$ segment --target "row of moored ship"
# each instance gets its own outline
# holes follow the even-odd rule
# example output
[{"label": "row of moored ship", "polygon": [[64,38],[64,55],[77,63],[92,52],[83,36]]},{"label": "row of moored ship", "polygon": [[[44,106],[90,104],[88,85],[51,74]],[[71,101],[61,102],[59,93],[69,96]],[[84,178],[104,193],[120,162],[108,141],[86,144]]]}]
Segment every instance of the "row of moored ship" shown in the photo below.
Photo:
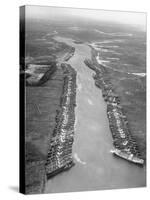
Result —
[{"label": "row of moored ship", "polygon": [[93,64],[91,60],[87,59],[86,58],[85,63],[90,69],[91,69],[95,71],[95,75],[93,75],[93,77],[95,81],[95,85],[102,90],[102,94],[104,99],[107,103],[107,114],[109,122],[109,124],[113,139],[113,144],[115,148],[111,151],[113,154],[132,162],[138,164],[143,165],[144,161],[141,157],[137,144],[135,140],[132,136],[129,128],[127,119],[124,113],[123,114],[123,109],[121,105],[120,104],[120,99],[116,93],[115,95],[112,85],[108,79],[104,79],[105,75],[104,76],[105,68],[101,65],[97,66]]},{"label": "row of moored ship", "polygon": [[61,66],[64,72],[64,79],[63,92],[61,97],[60,108],[57,112],[56,119],[56,124],[50,144],[50,147],[46,164],[46,170],[48,178],[49,178],[55,175],[60,172],[68,169],[74,165],[74,164],[72,156],[72,147],[74,139],[74,134],[75,112],[75,108],[76,104],[75,100],[76,96],[76,73],[75,71],[70,65],[66,64],[62,64]]}]

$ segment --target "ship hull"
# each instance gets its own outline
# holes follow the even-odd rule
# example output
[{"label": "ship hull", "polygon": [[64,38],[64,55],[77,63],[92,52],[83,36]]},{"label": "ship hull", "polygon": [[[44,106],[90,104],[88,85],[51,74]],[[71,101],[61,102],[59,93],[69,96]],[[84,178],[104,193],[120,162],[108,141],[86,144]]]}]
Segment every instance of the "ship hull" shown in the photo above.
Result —
[{"label": "ship hull", "polygon": [[125,152],[120,151],[122,150],[114,149],[116,150],[111,150],[111,153],[113,153],[113,155],[117,156],[128,161],[136,164],[143,165],[144,164],[144,160],[135,156],[132,154],[128,154]]}]

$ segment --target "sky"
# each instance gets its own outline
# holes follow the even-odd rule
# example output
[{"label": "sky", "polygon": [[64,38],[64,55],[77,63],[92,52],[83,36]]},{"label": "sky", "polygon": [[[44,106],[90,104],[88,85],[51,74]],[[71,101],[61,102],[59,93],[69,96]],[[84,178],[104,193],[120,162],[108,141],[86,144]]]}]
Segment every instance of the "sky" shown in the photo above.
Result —
[{"label": "sky", "polygon": [[138,27],[146,31],[146,13],[132,12],[111,11],[101,10],[84,9],[66,8],[55,7],[43,6],[27,6],[26,13],[27,17],[32,18],[58,18],[62,16],[67,17],[77,17],[93,19],[98,20],[107,21],[111,22],[112,21],[116,23],[127,24],[134,26],[140,26]]}]

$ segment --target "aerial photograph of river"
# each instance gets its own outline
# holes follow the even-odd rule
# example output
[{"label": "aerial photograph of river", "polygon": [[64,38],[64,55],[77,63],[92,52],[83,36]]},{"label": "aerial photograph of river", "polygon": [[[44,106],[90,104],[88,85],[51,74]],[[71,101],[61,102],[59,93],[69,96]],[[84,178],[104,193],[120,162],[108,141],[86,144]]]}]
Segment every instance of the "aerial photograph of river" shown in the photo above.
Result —
[{"label": "aerial photograph of river", "polygon": [[97,10],[68,8],[41,6],[24,6],[20,8],[20,34],[25,36],[25,52],[20,52],[20,80],[25,83],[25,157],[25,194],[54,193],[100,190],[146,187],[146,75],[146,13]]}]

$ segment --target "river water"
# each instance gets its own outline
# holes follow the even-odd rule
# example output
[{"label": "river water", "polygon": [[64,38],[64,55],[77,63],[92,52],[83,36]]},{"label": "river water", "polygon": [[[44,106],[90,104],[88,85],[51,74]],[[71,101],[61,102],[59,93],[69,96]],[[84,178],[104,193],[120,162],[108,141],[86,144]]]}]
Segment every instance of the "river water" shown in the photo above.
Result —
[{"label": "river water", "polygon": [[75,53],[73,57],[69,59],[67,63],[71,65],[77,72],[77,91],[76,102],[77,104],[76,111],[75,138],[73,146],[73,156],[76,164],[69,171],[63,172],[52,178],[48,180],[46,184],[45,193],[62,192],[88,191],[92,190],[125,188],[136,187],[144,187],[146,184],[146,171],[145,167],[140,167],[134,164],[128,162],[120,158],[114,157],[110,152],[111,149],[113,149],[111,133],[109,129],[109,125],[106,113],[106,104],[102,97],[101,90],[95,87],[94,80],[92,77],[93,71],[88,68],[84,63],[85,58],[91,58],[91,51],[90,47],[85,44],[75,44],[72,39],[57,36],[54,38],[58,41],[63,42],[71,46],[75,47]]}]

